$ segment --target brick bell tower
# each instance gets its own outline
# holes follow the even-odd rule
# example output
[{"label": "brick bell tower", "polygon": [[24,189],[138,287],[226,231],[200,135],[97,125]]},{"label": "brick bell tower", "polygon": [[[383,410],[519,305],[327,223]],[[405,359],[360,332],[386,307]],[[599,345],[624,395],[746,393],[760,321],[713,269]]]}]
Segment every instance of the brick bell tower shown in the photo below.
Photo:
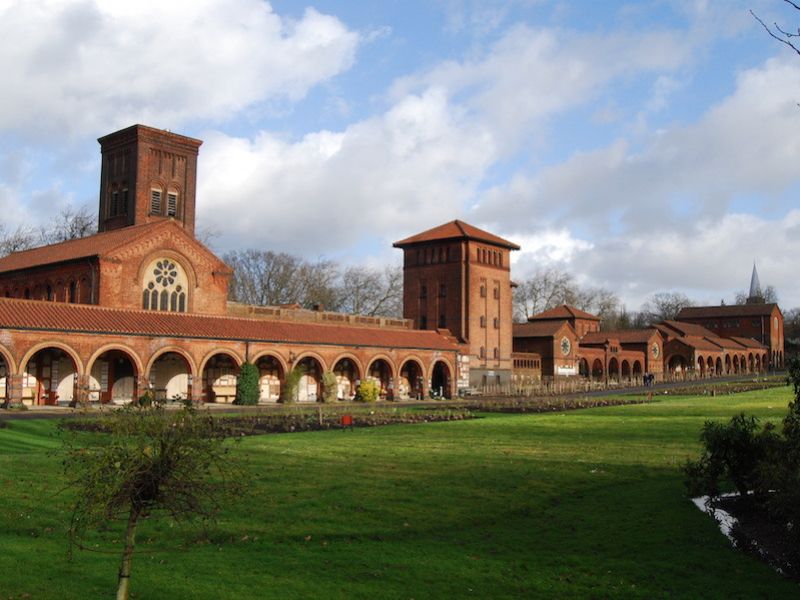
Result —
[{"label": "brick bell tower", "polygon": [[510,253],[520,246],[457,219],[393,244],[404,251],[404,275],[403,308],[404,318],[413,320],[416,329],[447,329],[469,348],[469,373],[470,385],[503,384],[510,380],[512,367],[512,284],[510,278]]},{"label": "brick bell tower", "polygon": [[198,150],[203,141],[141,125],[134,125],[100,138],[102,165],[101,170],[98,231],[103,232],[162,219],[175,219],[193,236],[195,227],[195,203]]}]

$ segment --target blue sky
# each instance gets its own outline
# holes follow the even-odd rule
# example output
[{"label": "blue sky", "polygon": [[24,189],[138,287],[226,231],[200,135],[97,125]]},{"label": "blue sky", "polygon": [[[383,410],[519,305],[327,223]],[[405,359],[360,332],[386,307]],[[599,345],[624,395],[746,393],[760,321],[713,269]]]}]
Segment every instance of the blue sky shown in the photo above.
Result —
[{"label": "blue sky", "polygon": [[6,229],[44,222],[64,204],[97,206],[99,172],[97,137],[137,122],[201,138],[198,208],[200,225],[215,230],[215,251],[257,247],[374,266],[400,260],[390,242],[458,217],[520,243],[512,276],[522,280],[540,267],[552,266],[571,272],[582,283],[615,289],[631,311],[654,292],[679,290],[703,304],[729,300],[748,283],[754,259],[763,283],[776,286],[783,308],[800,306],[795,257],[800,255],[800,156],[800,58],[767,36],[747,10],[791,28],[800,24],[800,14],[778,0],[729,1],[661,0],[631,2],[547,1],[312,2],[233,0],[155,2],[0,0],[0,69],[4,80],[0,103],[0,204]]}]

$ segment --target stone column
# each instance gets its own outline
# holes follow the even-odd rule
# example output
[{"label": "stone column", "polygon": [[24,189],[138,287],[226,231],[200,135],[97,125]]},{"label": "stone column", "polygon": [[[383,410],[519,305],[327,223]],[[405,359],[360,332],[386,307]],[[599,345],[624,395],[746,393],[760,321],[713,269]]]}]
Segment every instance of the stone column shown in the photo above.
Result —
[{"label": "stone column", "polygon": [[22,404],[23,400],[23,392],[24,374],[15,374],[13,375],[8,375],[7,394],[4,406],[6,408],[12,404]]},{"label": "stone column", "polygon": [[191,400],[194,405],[201,405],[203,401],[202,387],[203,388],[202,382],[198,376],[192,376],[191,383],[189,387],[189,396]]}]

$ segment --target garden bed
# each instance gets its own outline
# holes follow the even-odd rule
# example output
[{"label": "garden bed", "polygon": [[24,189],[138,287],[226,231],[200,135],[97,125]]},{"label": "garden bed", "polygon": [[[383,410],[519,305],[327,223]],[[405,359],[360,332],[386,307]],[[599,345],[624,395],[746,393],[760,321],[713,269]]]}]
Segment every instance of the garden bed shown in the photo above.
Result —
[{"label": "garden bed", "polygon": [[784,377],[771,378],[751,381],[721,382],[709,383],[706,385],[697,384],[690,386],[681,386],[660,390],[655,390],[654,395],[686,396],[707,395],[724,395],[785,387],[787,383]]},{"label": "garden bed", "polygon": [[640,394],[638,397],[584,397],[580,398],[568,397],[525,399],[514,398],[506,399],[486,399],[469,401],[464,405],[468,410],[482,412],[519,413],[535,413],[556,412],[600,407],[639,404],[645,403],[648,399]]},{"label": "garden bed", "polygon": [[[409,424],[433,422],[455,421],[476,418],[470,411],[462,409],[438,409],[429,411],[405,411],[393,410],[389,411],[375,410],[347,413],[340,411],[326,413],[321,411],[214,417],[221,431],[227,435],[242,436],[338,429],[353,427],[372,427],[399,424]],[[75,430],[100,432],[107,431],[103,419],[65,421],[63,427]],[[344,420],[344,416],[349,416],[351,424]]]}]

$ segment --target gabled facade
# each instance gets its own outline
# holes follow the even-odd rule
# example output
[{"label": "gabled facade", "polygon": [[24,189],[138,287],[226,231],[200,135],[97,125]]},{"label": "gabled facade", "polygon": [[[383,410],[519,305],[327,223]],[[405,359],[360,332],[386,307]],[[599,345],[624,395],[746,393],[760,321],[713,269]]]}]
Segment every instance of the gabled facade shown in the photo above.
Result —
[{"label": "gabled facade", "polygon": [[543,320],[524,323],[517,323],[513,325],[513,348],[515,353],[536,353],[541,359],[541,375],[547,377],[565,377],[576,376],[580,374],[579,338],[570,323],[565,320]]},{"label": "gabled facade", "polygon": [[782,368],[784,364],[784,323],[783,316],[777,303],[755,303],[753,304],[694,307],[683,308],[676,317],[678,321],[700,325],[721,337],[734,337],[751,338],[768,347],[770,368]]}]

